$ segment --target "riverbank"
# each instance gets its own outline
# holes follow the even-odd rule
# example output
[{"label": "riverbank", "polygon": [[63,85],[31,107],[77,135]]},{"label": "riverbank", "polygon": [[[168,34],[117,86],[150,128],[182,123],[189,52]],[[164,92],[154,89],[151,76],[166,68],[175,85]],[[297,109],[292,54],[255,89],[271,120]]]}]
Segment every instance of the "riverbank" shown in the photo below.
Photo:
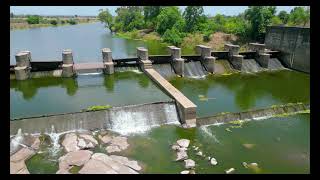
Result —
[{"label": "riverbank", "polygon": [[[16,30],[27,29],[45,27],[56,27],[61,26],[74,25],[66,22],[70,19],[63,18],[59,19],[58,23],[56,25],[50,24],[50,21],[53,20],[58,20],[55,18],[48,18],[46,22],[48,23],[32,24],[28,24],[26,18],[11,18],[10,21],[10,30]],[[81,18],[76,19],[76,21],[77,24],[82,24],[93,23],[98,22],[97,19],[92,19],[86,18],[88,19]],[[61,21],[65,22],[66,23],[61,23]]]},{"label": "riverbank", "polygon": [[[184,37],[180,46],[184,51],[185,52],[193,52],[196,45],[202,44],[210,47],[215,50],[219,51],[224,50],[224,46],[226,43],[237,44],[241,46],[240,51],[244,51],[248,50],[248,45],[249,41],[245,43],[245,42],[238,40],[241,39],[237,36],[232,34],[228,34],[221,32],[216,32],[211,34],[208,41],[205,41],[204,35],[200,33],[189,34],[185,37]],[[165,42],[163,38],[156,32],[148,29],[144,29],[142,30],[138,30],[127,32],[117,32],[113,35],[116,37],[133,40],[152,41],[156,41],[167,46],[171,44]]]}]

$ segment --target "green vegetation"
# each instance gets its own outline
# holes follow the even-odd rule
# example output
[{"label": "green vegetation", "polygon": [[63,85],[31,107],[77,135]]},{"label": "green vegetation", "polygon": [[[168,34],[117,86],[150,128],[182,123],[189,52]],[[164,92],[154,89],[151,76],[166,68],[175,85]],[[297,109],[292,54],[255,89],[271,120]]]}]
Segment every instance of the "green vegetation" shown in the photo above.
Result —
[{"label": "green vegetation", "polygon": [[42,22],[42,18],[40,16],[36,15],[31,15],[33,16],[28,16],[27,19],[28,24],[39,24],[40,22],[41,20]]},{"label": "green vegetation", "polygon": [[[303,7],[296,7],[289,13],[281,11],[277,14],[276,6],[250,6],[245,12],[235,16],[227,16],[219,14],[212,17],[205,15],[202,6],[187,6],[182,13],[177,6],[148,6],[144,7],[138,6],[121,6],[116,11],[116,15],[112,16],[108,10],[101,9],[99,13],[98,18],[110,31],[127,38],[140,39],[146,39],[143,37],[153,32],[153,40],[159,40],[171,44],[185,48],[193,46],[197,43],[207,43],[211,45],[210,41],[215,41],[212,35],[218,32],[235,35],[239,44],[246,41],[263,41],[267,26],[272,25],[306,26],[310,18],[310,9]],[[193,41],[194,37],[198,39]]]},{"label": "green vegetation", "polygon": [[97,105],[95,106],[91,106],[86,109],[86,111],[95,111],[108,109],[112,107],[113,106],[107,105]]}]

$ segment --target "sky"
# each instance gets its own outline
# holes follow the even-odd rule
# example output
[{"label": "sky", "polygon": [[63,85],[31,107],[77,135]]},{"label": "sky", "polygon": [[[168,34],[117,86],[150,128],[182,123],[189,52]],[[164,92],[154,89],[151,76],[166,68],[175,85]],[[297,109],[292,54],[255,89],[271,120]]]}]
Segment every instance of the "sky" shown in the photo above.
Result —
[{"label": "sky", "polygon": [[[49,15],[70,15],[91,16],[95,16],[99,13],[99,9],[103,9],[108,8],[113,16],[114,14],[115,16],[115,10],[120,6],[10,6],[10,12],[12,12],[15,14],[19,15],[26,14]],[[232,15],[237,15],[240,13],[244,12],[247,7],[249,6],[204,6],[204,13],[207,15],[213,16],[217,14]],[[278,12],[282,10],[284,10],[288,12],[296,6],[277,6],[277,10]],[[186,6],[179,6],[179,7],[182,11],[184,10]]]}]

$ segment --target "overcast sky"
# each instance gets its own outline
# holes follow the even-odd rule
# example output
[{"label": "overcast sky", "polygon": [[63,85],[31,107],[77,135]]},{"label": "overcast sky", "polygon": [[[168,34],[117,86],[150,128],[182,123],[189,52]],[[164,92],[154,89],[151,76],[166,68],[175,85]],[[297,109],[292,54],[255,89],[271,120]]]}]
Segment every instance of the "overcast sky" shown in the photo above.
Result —
[{"label": "overcast sky", "polygon": [[[115,15],[115,11],[118,6],[11,6],[9,11],[15,14],[19,15],[26,14],[49,15],[71,15],[94,16],[98,14],[99,10],[99,9],[103,9],[108,8],[113,15]],[[244,12],[247,7],[249,6],[204,6],[204,11],[206,15],[210,15],[213,16],[217,14],[232,15],[237,15],[240,13]],[[277,6],[277,10],[278,12],[282,10],[284,10],[288,12],[296,6]],[[179,7],[182,11],[184,10],[186,6],[179,6]]]}]

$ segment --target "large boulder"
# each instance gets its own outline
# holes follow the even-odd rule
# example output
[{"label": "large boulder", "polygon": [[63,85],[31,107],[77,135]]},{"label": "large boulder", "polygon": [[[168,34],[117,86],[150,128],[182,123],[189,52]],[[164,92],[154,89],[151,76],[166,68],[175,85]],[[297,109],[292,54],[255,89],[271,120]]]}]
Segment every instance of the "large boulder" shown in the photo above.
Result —
[{"label": "large boulder", "polygon": [[[116,137],[112,137],[110,141],[108,140],[110,144],[110,145],[106,147],[106,150],[108,153],[117,152],[127,149],[129,146],[128,141],[127,143],[127,139],[126,137],[118,136]],[[107,142],[106,140],[105,142]]]},{"label": "large boulder", "polygon": [[131,160],[130,161],[127,157],[112,155],[109,157],[113,159],[113,160],[118,162],[133,169],[137,171],[140,171],[142,169],[140,165],[139,165],[137,161]]},{"label": "large boulder", "polygon": [[92,160],[93,159],[101,161],[112,168],[113,169],[118,173],[121,174],[137,174],[139,173],[135,171],[124,164],[120,163],[117,161],[113,159],[107,155],[102,153],[96,153],[92,156]]},{"label": "large boulder", "polygon": [[185,164],[185,168],[187,169],[191,169],[195,167],[195,161],[194,161],[191,159],[186,159],[188,160],[184,160]]},{"label": "large boulder", "polygon": [[74,166],[81,166],[85,164],[90,158],[92,154],[92,152],[88,150],[78,150],[80,151],[76,151],[70,152],[63,156],[59,158],[59,171],[56,173],[60,174],[64,172],[66,172],[66,173]]},{"label": "large boulder", "polygon": [[29,147],[24,147],[11,156],[10,157],[10,174],[29,174],[29,172],[25,164],[25,161],[34,155],[35,153],[33,150],[28,148]]},{"label": "large boulder", "polygon": [[81,170],[77,173],[82,174],[119,174],[116,171],[109,166],[102,162],[102,161],[94,159],[90,159],[87,163],[85,163]]},{"label": "large boulder", "polygon": [[103,144],[107,144],[111,142],[112,138],[112,136],[108,135],[102,135],[104,136],[100,135],[98,137],[102,142]]},{"label": "large boulder", "polygon": [[72,152],[80,150],[80,148],[78,146],[78,138],[76,134],[74,133],[69,133],[65,135],[63,140],[62,143],[61,143],[64,148],[66,152]]},{"label": "large boulder", "polygon": [[188,147],[190,143],[190,140],[186,139],[181,139],[177,141],[177,144],[181,147],[189,148]]},{"label": "large boulder", "polygon": [[179,151],[178,150],[177,155],[176,161],[180,161],[185,160],[189,157],[188,156],[186,152],[187,151]]}]

